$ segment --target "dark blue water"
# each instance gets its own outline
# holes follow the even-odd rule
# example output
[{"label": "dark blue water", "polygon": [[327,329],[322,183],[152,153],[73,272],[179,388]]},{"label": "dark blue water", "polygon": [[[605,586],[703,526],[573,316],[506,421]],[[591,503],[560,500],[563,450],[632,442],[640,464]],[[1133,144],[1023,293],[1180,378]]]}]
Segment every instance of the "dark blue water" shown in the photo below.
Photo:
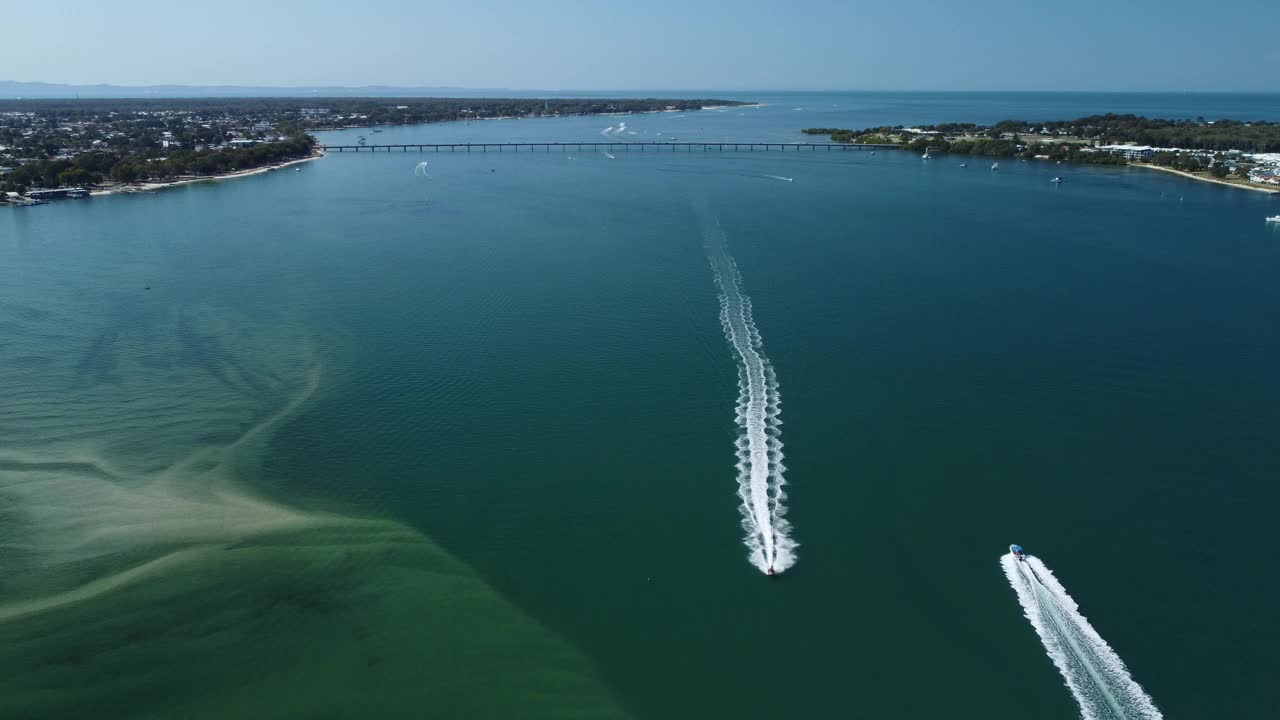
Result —
[{"label": "dark blue water", "polygon": [[[23,552],[0,588],[0,673],[10,706],[58,715],[93,702],[102,716],[349,714],[487,717],[627,714],[637,717],[896,717],[1075,718],[1081,713],[996,561],[1016,541],[1044,560],[1166,717],[1265,717],[1280,705],[1271,650],[1280,638],[1273,610],[1280,387],[1272,368],[1280,345],[1280,230],[1262,221],[1278,211],[1275,197],[1139,170],[1008,162],[999,169],[896,152],[646,153],[338,153],[293,170],[222,183],[0,212],[0,266],[5,274],[0,539]],[[1062,116],[1126,109],[1153,115],[1277,113],[1259,96],[759,94],[764,107],[630,116],[488,121],[325,134],[370,142],[645,139],[800,140],[800,127]],[[734,456],[739,365],[721,327],[707,228],[721,232],[777,378],[796,566],[770,580],[747,561]],[[79,600],[59,594],[177,548],[205,553]],[[55,610],[15,615],[13,598],[61,598]]]}]

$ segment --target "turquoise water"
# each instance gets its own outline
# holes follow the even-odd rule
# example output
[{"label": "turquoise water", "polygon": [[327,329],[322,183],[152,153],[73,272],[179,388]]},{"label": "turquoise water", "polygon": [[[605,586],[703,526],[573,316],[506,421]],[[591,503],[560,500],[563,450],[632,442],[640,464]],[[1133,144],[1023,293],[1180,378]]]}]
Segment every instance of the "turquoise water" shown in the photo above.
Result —
[{"label": "turquoise water", "polygon": [[[1280,638],[1271,600],[1280,390],[1274,371],[1280,231],[1263,223],[1277,199],[1143,171],[1004,162],[999,172],[901,153],[523,153],[334,155],[289,171],[165,191],[0,212],[0,394],[0,539],[6,551],[0,591],[0,683],[7,717],[54,716],[90,706],[98,716],[352,715],[747,717],[779,716],[1073,718],[1082,712],[1031,627],[997,560],[1012,541],[1039,555],[1167,717],[1260,717],[1280,707],[1270,650]],[[797,140],[800,127],[980,119],[988,105],[940,106],[895,96],[785,95],[762,108],[621,117],[501,121],[328,134],[379,141],[590,140],[626,121],[619,139]],[[707,229],[718,226],[778,383],[795,566],[769,580],[747,560],[735,465],[738,362],[722,328]],[[1172,96],[1175,101],[1277,117],[1275,99]],[[1052,105],[1053,98],[1008,96],[1010,106]],[[1053,116],[1079,115],[1070,96]]]}]

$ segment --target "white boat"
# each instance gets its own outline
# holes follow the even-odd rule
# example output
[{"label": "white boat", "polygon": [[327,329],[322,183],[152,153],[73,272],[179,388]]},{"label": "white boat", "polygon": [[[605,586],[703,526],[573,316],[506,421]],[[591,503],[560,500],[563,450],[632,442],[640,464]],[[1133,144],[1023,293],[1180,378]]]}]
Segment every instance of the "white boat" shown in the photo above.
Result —
[{"label": "white boat", "polygon": [[1059,184],[1057,183],[1062,183],[1063,181],[1061,177],[1055,177],[1050,180],[1051,183]]},{"label": "white boat", "polygon": [[999,164],[998,162],[994,162],[991,166],[991,168],[990,169],[994,171],[999,169]]},{"label": "white boat", "polygon": [[967,167],[967,163],[962,163],[958,166],[962,168],[963,168]]},{"label": "white boat", "polygon": [[1280,214],[1275,216],[1271,216],[1266,218],[1266,222],[1273,223],[1280,223]]}]

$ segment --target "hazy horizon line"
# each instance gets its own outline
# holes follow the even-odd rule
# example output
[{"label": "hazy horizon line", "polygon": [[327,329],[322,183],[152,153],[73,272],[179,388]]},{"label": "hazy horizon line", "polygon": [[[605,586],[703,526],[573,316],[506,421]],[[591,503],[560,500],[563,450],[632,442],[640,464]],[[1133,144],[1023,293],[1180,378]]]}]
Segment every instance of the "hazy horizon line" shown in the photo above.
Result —
[{"label": "hazy horizon line", "polygon": [[526,93],[647,93],[657,92],[688,93],[718,92],[723,93],[1021,93],[1086,94],[1174,94],[1179,93],[1213,95],[1277,95],[1280,90],[1216,90],[1192,88],[1109,89],[963,88],[908,88],[803,87],[797,88],[739,87],[613,87],[496,87],[453,85],[411,85],[372,83],[355,85],[333,84],[306,84],[302,85],[238,83],[153,83],[139,84],[106,82],[72,83],[36,80],[18,80],[0,79],[0,90],[7,86],[38,86],[49,90],[60,89],[90,88],[143,91],[150,89],[192,89],[199,90],[244,89],[248,90],[314,92],[321,90],[339,90],[354,91],[367,89],[417,91],[513,92]]}]

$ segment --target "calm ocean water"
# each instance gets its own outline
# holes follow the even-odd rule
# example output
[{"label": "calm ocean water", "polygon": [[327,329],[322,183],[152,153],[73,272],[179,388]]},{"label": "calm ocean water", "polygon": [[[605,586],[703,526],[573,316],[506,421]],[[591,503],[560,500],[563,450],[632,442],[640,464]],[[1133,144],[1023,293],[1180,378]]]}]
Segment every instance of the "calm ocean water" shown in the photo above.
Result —
[{"label": "calm ocean water", "polygon": [[[1277,474],[1280,229],[1263,223],[1280,199],[1145,171],[1006,162],[994,173],[982,163],[898,153],[645,153],[336,154],[291,170],[225,182],[0,212],[0,717],[253,717],[856,717],[1075,718],[1082,712],[998,563],[1014,541],[1040,557],[1166,717],[1267,717],[1280,709],[1271,649],[1280,639],[1273,606]],[[800,127],[1061,118],[1106,111],[1280,120],[1280,97],[1228,95],[765,93],[733,95],[765,107],[632,116],[496,121],[326,133],[325,141],[801,140]],[[795,566],[771,580],[747,561],[734,452],[740,362],[726,335],[711,261],[723,243],[778,383]],[[1040,595],[1040,609],[1069,622],[1058,596]]]}]

